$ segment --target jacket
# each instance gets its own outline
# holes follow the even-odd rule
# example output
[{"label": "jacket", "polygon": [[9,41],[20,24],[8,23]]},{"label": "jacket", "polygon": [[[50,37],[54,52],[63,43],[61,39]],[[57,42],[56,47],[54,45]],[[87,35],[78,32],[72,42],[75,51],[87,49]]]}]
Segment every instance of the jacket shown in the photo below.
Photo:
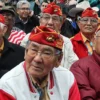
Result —
[{"label": "jacket", "polygon": [[[81,99],[84,100],[100,100],[100,55],[99,55],[94,51],[92,55],[85,58],[81,59],[73,64],[71,67],[71,70],[75,76],[76,80],[77,81],[81,96]],[[88,99],[85,99],[86,98]]]},{"label": "jacket", "polygon": [[8,71],[10,70],[15,66],[24,60],[24,48],[19,46],[20,45],[13,44],[9,42],[8,41],[8,40],[4,38],[4,48],[2,52],[2,54],[0,58],[0,77]]},{"label": "jacket", "polygon": [[15,24],[15,26],[22,30],[27,34],[32,31],[32,30],[34,27],[39,25],[39,21],[38,16],[37,18],[34,14],[33,16],[28,18],[28,20],[25,24],[21,21],[19,17],[16,17]]},{"label": "jacket", "polygon": [[[38,94],[37,90],[32,83],[29,77],[29,75],[25,70],[24,62],[21,63],[9,72],[2,77],[0,81],[0,91],[1,95],[0,96],[0,100],[39,100],[39,92]],[[57,67],[59,68],[54,68],[49,74],[48,78],[48,82],[47,91],[50,98],[50,100],[80,100],[80,96],[76,82],[72,73],[66,69],[62,67]]]},{"label": "jacket", "polygon": [[77,34],[72,38],[71,37],[71,41],[73,45],[73,49],[76,54],[79,58],[79,59],[84,57],[88,56],[88,50],[83,41],[81,34],[81,32],[80,32]]}]

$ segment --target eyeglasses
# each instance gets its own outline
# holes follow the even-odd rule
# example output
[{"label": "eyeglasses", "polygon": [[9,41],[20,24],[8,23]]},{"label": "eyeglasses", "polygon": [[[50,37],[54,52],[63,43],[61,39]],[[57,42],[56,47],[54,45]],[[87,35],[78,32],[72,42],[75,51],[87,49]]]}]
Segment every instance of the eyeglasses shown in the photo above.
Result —
[{"label": "eyeglasses", "polygon": [[44,16],[43,14],[41,18],[46,19],[44,20],[48,21],[52,18],[53,23],[54,22],[56,22],[60,21],[60,16],[54,15],[44,14]]},{"label": "eyeglasses", "polygon": [[31,10],[28,8],[18,8],[21,10]]},{"label": "eyeglasses", "polygon": [[95,18],[83,17],[85,18],[80,18],[80,21],[85,24],[86,24],[89,20],[91,24],[97,24],[98,22],[99,21]]},{"label": "eyeglasses", "polygon": [[49,59],[56,55],[59,55],[61,52],[59,50],[55,52],[54,52],[51,50],[46,50],[40,51],[34,47],[28,49],[28,54],[33,57],[34,57],[39,54],[43,59]]}]

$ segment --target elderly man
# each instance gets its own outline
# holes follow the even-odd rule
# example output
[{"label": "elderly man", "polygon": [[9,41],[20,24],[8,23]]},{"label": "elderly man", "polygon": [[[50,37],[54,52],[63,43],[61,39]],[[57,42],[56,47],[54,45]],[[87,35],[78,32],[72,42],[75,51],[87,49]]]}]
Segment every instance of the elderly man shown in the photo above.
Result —
[{"label": "elderly man", "polygon": [[39,21],[38,17],[36,17],[30,9],[30,5],[28,1],[26,0],[21,0],[23,1],[19,1],[17,4],[17,12],[18,16],[16,18],[15,22],[15,26],[21,29],[26,33],[29,34],[27,33],[31,32],[34,27],[39,25]]},{"label": "elderly man", "polygon": [[91,9],[93,8],[87,8],[87,9],[83,11],[81,17],[78,22],[79,28],[80,28],[80,32],[74,36],[71,40],[73,45],[73,48],[75,52],[79,58],[79,59],[87,56],[92,54],[93,50],[93,43],[92,43],[94,36],[96,29],[97,31],[98,23],[98,17],[97,13],[93,10]]},{"label": "elderly man", "polygon": [[39,26],[41,27],[36,27],[31,33],[29,37],[29,39],[25,52],[25,61],[21,63],[17,66],[2,77],[0,81],[0,100],[80,100],[80,97],[78,89],[77,84],[72,73],[66,69],[62,67],[58,67],[60,63],[62,56],[62,52],[63,40],[60,34],[57,34],[56,31],[53,30],[43,26]]},{"label": "elderly man", "polygon": [[100,28],[96,33],[95,39],[94,42],[94,46],[95,50],[92,55],[89,56],[85,58],[81,59],[73,64],[71,68],[71,70],[74,74],[76,78],[79,88],[81,96],[81,100],[100,100]]},{"label": "elderly man", "polygon": [[4,36],[7,30],[7,27],[5,23],[5,20],[4,15],[3,17],[0,13],[0,77],[15,66],[24,60],[24,48],[23,48],[19,46],[8,42],[8,41]]},{"label": "elderly man", "polygon": [[[63,20],[62,17],[62,13],[60,7],[53,3],[49,3],[51,4],[48,4],[46,8],[45,7],[42,13],[41,12],[40,21],[40,25],[42,25],[50,28],[54,30],[56,30],[56,32],[60,33],[60,29],[63,21],[61,20]],[[73,49],[71,42],[69,39],[63,36],[64,41],[63,48],[63,54],[64,52],[63,58],[61,63],[61,67],[62,66],[69,69],[72,64],[77,60],[78,60],[78,58],[74,52]],[[21,43],[21,46],[24,46],[24,48],[26,43],[28,39],[29,34],[28,37],[27,35]]]}]

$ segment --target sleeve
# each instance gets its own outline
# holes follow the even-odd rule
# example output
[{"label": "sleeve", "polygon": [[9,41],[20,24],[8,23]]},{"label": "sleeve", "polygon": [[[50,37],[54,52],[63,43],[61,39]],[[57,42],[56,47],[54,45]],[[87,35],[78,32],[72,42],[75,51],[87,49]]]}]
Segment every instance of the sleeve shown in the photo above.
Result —
[{"label": "sleeve", "polygon": [[[72,65],[70,70],[71,70],[75,77],[78,84],[79,89],[81,96],[82,100],[89,100],[89,99],[92,100],[91,98],[93,98],[93,100],[95,99],[96,95],[96,94],[95,90],[91,87],[90,88],[90,84],[87,76],[88,72],[87,70],[87,75],[85,72],[80,66],[79,62],[78,61],[76,62]],[[83,63],[84,63],[84,61],[81,65],[81,67]],[[84,99],[84,98],[88,98],[88,99]]]},{"label": "sleeve", "polygon": [[[73,46],[70,40],[71,39],[68,39],[64,37],[63,36],[64,40],[63,51],[63,58],[61,64],[62,66],[68,69],[70,69],[70,67],[74,62],[78,60],[78,58],[76,54],[75,54],[73,50]],[[67,68],[66,66],[67,64]]]},{"label": "sleeve", "polygon": [[16,100],[13,96],[0,89],[0,100]]},{"label": "sleeve", "polygon": [[79,89],[78,88],[76,80],[75,80],[71,88],[70,87],[69,96],[69,100],[81,100],[80,97]]}]

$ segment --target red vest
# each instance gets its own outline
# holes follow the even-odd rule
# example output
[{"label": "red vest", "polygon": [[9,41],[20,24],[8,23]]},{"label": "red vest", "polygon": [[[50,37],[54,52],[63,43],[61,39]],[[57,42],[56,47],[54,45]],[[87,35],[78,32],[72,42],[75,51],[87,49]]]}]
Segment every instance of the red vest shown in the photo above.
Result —
[{"label": "red vest", "polygon": [[81,33],[79,33],[75,35],[71,40],[71,41],[73,45],[74,52],[76,53],[79,58],[79,59],[84,57],[88,56],[88,50],[84,43],[82,38]]}]

